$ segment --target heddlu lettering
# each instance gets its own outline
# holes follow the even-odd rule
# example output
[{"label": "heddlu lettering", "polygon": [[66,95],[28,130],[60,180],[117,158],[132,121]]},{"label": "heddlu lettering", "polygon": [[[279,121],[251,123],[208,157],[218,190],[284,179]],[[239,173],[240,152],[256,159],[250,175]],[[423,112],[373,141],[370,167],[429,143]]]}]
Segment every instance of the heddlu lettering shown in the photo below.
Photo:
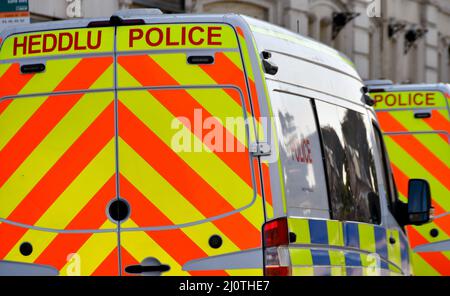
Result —
[{"label": "heddlu lettering", "polygon": [[34,34],[26,36],[14,37],[13,56],[22,55],[26,55],[55,52],[76,51],[93,50],[97,49],[101,46],[102,38],[102,31],[92,32],[94,31],[87,31],[83,32],[66,32],[56,33]]}]

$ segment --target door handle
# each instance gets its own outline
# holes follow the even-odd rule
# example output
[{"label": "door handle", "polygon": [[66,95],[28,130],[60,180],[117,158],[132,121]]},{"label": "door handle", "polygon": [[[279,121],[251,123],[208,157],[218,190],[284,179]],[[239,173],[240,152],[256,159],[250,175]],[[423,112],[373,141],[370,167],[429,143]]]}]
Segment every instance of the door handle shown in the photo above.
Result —
[{"label": "door handle", "polygon": [[126,267],[125,270],[127,273],[134,274],[138,274],[152,272],[159,272],[159,273],[168,271],[170,270],[170,266],[163,264],[159,265],[148,266],[144,265],[131,265]]}]

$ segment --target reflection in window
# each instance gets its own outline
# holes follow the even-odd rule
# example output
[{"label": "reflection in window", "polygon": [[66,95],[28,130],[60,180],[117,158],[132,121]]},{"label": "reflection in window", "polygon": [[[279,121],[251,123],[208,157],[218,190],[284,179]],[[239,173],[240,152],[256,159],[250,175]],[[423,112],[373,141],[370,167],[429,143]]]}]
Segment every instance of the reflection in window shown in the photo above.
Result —
[{"label": "reflection in window", "polygon": [[322,102],[317,102],[317,107],[323,140],[326,162],[326,169],[328,176],[328,181],[333,219],[349,221],[354,221],[379,224],[381,218],[373,148],[370,139],[370,129],[369,122],[365,116],[355,111]]}]

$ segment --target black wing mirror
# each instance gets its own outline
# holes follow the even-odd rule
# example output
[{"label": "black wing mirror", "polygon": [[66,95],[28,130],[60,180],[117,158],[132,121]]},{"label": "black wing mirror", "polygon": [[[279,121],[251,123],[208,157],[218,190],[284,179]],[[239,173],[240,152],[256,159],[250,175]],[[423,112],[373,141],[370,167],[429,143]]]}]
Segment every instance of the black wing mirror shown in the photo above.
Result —
[{"label": "black wing mirror", "polygon": [[408,216],[409,224],[416,225],[421,225],[430,222],[431,218],[430,211],[431,213],[431,192],[429,184],[426,180],[418,179],[409,179],[408,194]]}]

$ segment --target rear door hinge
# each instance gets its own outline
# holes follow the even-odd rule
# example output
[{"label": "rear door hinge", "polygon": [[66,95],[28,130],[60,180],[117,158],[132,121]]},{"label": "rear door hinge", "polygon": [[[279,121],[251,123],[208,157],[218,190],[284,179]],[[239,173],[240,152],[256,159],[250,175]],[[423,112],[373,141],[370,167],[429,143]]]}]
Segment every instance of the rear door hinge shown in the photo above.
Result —
[{"label": "rear door hinge", "polygon": [[270,144],[263,142],[259,142],[261,143],[251,143],[249,150],[252,156],[255,157],[270,156],[271,154],[271,148]]}]

